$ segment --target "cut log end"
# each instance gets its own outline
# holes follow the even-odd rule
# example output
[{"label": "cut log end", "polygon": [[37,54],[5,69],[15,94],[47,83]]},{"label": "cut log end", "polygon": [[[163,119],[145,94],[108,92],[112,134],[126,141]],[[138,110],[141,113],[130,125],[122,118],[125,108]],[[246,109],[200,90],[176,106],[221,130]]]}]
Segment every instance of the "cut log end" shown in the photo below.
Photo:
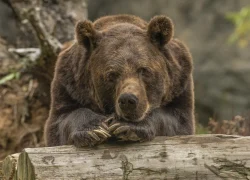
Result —
[{"label": "cut log end", "polygon": [[[18,160],[17,170],[18,168],[17,174],[18,180],[32,180],[36,179],[35,176],[35,171],[33,166],[31,162],[28,154],[25,151],[21,153]],[[26,168],[23,168],[24,167]]]},{"label": "cut log end", "polygon": [[3,175],[3,179],[6,179],[10,180],[15,179],[17,178],[16,174],[17,170],[17,162],[19,157],[19,153],[11,155],[10,155],[6,157],[4,161],[2,163],[2,169]]}]

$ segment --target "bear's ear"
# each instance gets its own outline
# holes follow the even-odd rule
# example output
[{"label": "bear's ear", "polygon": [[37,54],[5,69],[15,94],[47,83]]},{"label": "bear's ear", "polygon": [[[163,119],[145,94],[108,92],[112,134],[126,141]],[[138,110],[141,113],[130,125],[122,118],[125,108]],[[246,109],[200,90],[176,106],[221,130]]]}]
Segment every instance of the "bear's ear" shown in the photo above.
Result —
[{"label": "bear's ear", "polygon": [[151,41],[152,42],[158,46],[160,47],[163,46],[169,42],[173,36],[174,32],[173,33],[174,29],[173,24],[171,19],[165,16],[154,16],[149,23],[147,33]]},{"label": "bear's ear", "polygon": [[75,29],[75,33],[76,39],[79,45],[81,45],[85,46],[88,50],[92,50],[96,45],[98,34],[98,33],[94,28],[94,27],[91,21],[86,20],[84,21],[79,21],[76,25]]}]

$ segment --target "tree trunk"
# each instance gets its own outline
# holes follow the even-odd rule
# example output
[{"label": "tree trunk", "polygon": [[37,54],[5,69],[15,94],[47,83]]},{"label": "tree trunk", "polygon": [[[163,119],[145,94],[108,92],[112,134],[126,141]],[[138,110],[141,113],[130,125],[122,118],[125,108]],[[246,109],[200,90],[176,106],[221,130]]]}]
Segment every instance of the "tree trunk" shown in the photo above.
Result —
[{"label": "tree trunk", "polygon": [[[140,143],[123,143],[119,144],[115,143],[104,144],[94,148],[77,148],[70,146],[51,147],[39,148],[29,148],[24,150],[20,155],[17,164],[17,169],[6,168],[13,173],[8,172],[4,172],[5,177],[15,177],[20,180],[25,180],[36,179],[47,180],[51,179],[55,180],[64,179],[76,180],[83,179],[113,179],[117,180],[122,179],[181,179],[209,179],[213,180],[218,179],[250,179],[250,137],[233,136],[225,135],[197,135],[193,136],[159,137],[150,142]],[[14,167],[12,162],[17,160],[14,157],[6,159],[3,163],[3,167]]]}]

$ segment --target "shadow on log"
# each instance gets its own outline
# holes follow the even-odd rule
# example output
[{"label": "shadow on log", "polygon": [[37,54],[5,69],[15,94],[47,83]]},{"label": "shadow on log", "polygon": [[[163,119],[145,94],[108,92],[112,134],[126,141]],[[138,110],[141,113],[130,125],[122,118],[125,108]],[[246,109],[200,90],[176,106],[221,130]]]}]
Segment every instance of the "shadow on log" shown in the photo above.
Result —
[{"label": "shadow on log", "polygon": [[250,137],[246,137],[226,135],[196,135],[194,136],[158,137],[154,140],[150,142],[138,143],[105,144],[94,148],[76,148],[72,146],[66,146],[24,149],[19,155],[14,155],[7,157],[3,163],[4,175],[6,179],[32,180],[36,179],[51,180],[68,179],[72,180],[77,179],[113,179],[117,180],[122,179],[186,179],[209,179],[213,180],[218,179],[250,179]]}]

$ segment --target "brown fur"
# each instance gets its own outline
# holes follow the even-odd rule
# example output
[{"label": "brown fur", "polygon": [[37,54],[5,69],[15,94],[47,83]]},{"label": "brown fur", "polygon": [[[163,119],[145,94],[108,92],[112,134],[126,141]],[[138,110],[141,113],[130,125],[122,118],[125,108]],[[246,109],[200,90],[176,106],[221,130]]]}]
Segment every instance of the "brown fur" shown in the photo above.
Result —
[{"label": "brown fur", "polygon": [[[173,25],[171,20],[164,16],[156,16],[148,23],[135,16],[125,15],[119,15],[117,16],[107,16],[99,19],[92,24],[90,21],[80,22],[76,25],[76,38],[77,42],[60,54],[56,66],[51,93],[52,100],[50,114],[45,127],[45,139],[48,146],[71,144],[78,146],[93,145],[97,144],[88,134],[99,127],[109,116],[114,116],[112,125],[118,122],[121,127],[119,130],[130,129],[125,133],[117,135],[117,131],[109,133],[120,138],[132,140],[136,134],[136,140],[144,141],[153,139],[156,136],[162,136],[185,135],[194,133],[194,100],[192,70],[192,59],[188,50],[184,44],[178,40],[172,38],[173,34]],[[136,108],[128,111],[121,110],[118,102],[122,94],[132,94],[138,101]]]}]

